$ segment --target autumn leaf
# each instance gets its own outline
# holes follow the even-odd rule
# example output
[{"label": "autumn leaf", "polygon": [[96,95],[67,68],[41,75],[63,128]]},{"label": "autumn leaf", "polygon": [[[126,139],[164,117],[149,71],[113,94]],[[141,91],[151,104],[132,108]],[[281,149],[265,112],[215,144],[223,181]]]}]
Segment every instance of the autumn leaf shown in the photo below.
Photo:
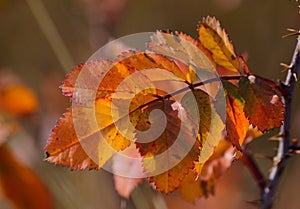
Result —
[{"label": "autumn leaf", "polygon": [[198,28],[198,32],[200,43],[211,52],[214,59],[216,63],[231,71],[236,73],[240,71],[241,65],[239,59],[234,50],[233,46],[228,37],[224,29],[221,28],[220,23],[216,18],[207,16],[199,25]]},{"label": "autumn leaf", "polygon": [[204,165],[201,174],[197,174],[194,170],[190,170],[188,174],[184,179],[180,187],[179,186],[179,191],[183,198],[189,202],[194,202],[198,198],[203,197],[207,197],[214,194],[214,189],[216,182],[220,176],[222,176],[225,171],[229,168],[233,159],[234,149],[229,142],[223,139],[218,145],[214,153]]},{"label": "autumn leaf", "polygon": [[223,82],[223,86],[226,91],[227,98],[226,99],[226,131],[228,139],[231,141],[234,146],[241,150],[241,147],[245,138],[250,125],[244,111],[245,102],[244,100],[239,93],[238,88],[234,85],[229,82],[224,81],[226,82]]},{"label": "autumn leaf", "polygon": [[[136,143],[140,153],[144,158],[143,162],[145,171],[148,174],[152,172],[160,172],[160,170],[168,170],[157,175],[151,176],[149,177],[149,181],[154,183],[157,190],[166,193],[174,191],[180,184],[185,175],[188,173],[189,169],[193,168],[193,161],[198,160],[199,150],[199,144],[196,138],[196,133],[192,133],[193,122],[182,124],[178,114],[178,110],[173,110],[172,105],[174,101],[167,101],[162,101],[148,107],[143,113],[144,114],[143,118],[149,118],[150,112],[154,109],[161,109],[166,115],[166,127],[160,136],[152,142],[144,143]],[[148,129],[150,124],[142,120],[143,124],[142,123],[141,128]],[[138,134],[137,136],[138,140],[140,137]],[[144,125],[148,124],[148,127]]]},{"label": "autumn leaf", "polygon": [[20,84],[15,84],[11,85],[8,85],[1,88],[0,89],[0,109],[15,115],[26,115],[31,114],[37,111],[38,107],[38,103],[37,98],[35,94],[32,90],[25,86]]},{"label": "autumn leaf", "polygon": [[[157,31],[152,37],[151,35],[151,40],[148,44],[149,49],[154,52],[167,56],[174,60],[178,60],[187,65],[192,65],[197,68],[203,70],[214,72],[216,67],[209,52],[196,40],[189,36],[182,33],[177,32],[173,33],[169,33],[161,31]],[[194,81],[192,79],[191,83]]]},{"label": "autumn leaf", "polygon": [[36,174],[29,168],[24,165],[18,160],[16,158],[6,146],[0,145],[0,186],[4,195],[12,204],[15,209],[40,209],[42,205],[43,209],[49,209],[53,208],[52,199],[48,190]]},{"label": "autumn leaf", "polygon": [[[73,108],[72,113],[62,119],[54,130],[45,149],[49,155],[48,160],[57,164],[61,164],[76,169],[95,168],[85,155],[77,161],[71,165],[68,158],[72,157],[73,153],[69,151],[83,143],[90,144],[88,141],[96,141],[96,139],[85,139],[90,137],[96,138],[97,132],[100,132],[108,146],[98,145],[98,148],[88,148],[92,154],[93,161],[100,162],[99,168],[112,156],[114,152],[123,150],[130,145],[135,136],[134,129],[138,122],[142,107],[147,108],[147,103],[155,102],[157,98],[166,95],[156,89],[156,83],[173,81],[172,85],[166,86],[169,88],[178,88],[187,87],[186,78],[190,72],[189,67],[178,61],[169,60],[164,56],[150,52],[144,53],[145,52],[130,51],[123,54],[114,61],[102,60],[81,65],[68,75],[61,88],[65,95],[72,98],[73,106],[78,108]],[[57,134],[64,124],[74,125],[71,118],[84,124],[76,130],[84,130],[82,135],[77,140],[76,132]],[[94,114],[84,106],[90,106],[95,108],[96,114],[97,127],[88,127],[92,125],[86,118]],[[111,147],[112,151],[108,151],[104,148]],[[74,110],[79,112],[74,118]],[[56,141],[64,141],[63,146]],[[83,164],[82,160],[87,160],[88,163]],[[128,104],[128,108],[124,108],[124,104]],[[147,91],[143,88],[147,85]],[[83,121],[80,121],[80,117],[83,117]],[[67,133],[70,137],[64,137]],[[80,150],[79,153],[83,151],[79,148],[75,148]],[[93,105],[93,100],[97,101]],[[95,94],[94,98],[90,95]],[[69,138],[67,141],[63,138]],[[127,120],[129,115],[130,121]]]},{"label": "autumn leaf", "polygon": [[284,116],[285,109],[280,97],[282,96],[278,92],[279,86],[274,82],[270,80],[264,79],[258,76],[254,75],[250,75],[247,77],[242,77],[239,82],[239,90],[241,95],[245,101],[245,105],[244,110],[251,124],[256,127],[261,131],[266,131],[281,126]]},{"label": "autumn leaf", "polygon": [[[188,173],[189,169],[193,168],[193,160],[197,160],[198,154],[198,148],[199,147],[195,146],[191,149],[193,150],[187,154],[186,157],[181,160],[177,165],[162,173],[158,175],[149,177],[149,181],[150,183],[154,183],[155,188],[159,191],[161,192],[168,193],[173,191],[179,187],[184,178]],[[173,154],[174,156],[175,158],[175,154]]]},{"label": "autumn leaf", "polygon": [[[77,169],[81,170],[86,169],[99,169],[112,157],[115,152],[123,150],[131,145],[130,139],[125,138],[119,131],[113,122],[112,116],[109,113],[111,106],[111,101],[103,99],[98,99],[95,105],[96,109],[88,107],[78,107],[70,108],[58,122],[51,135],[45,148],[47,155],[47,160],[54,163],[69,167],[72,169]],[[96,122],[93,119],[95,118]]]},{"label": "autumn leaf", "polygon": [[[122,81],[133,73],[147,69],[165,69],[175,75],[177,80],[184,82],[188,68],[185,64],[176,63],[161,55],[149,52],[149,53],[134,51],[125,52],[114,61],[102,60],[92,62],[80,65],[76,68],[72,70],[72,73],[68,74],[66,79],[61,87],[64,95],[70,97],[74,97],[73,100],[76,101],[87,102],[86,98],[91,96],[90,94],[86,96],[82,95],[78,95],[80,89],[87,90],[83,93],[91,93],[96,92],[96,98],[105,98],[110,97],[116,90]],[[77,90],[77,94],[73,95],[76,88]],[[175,76],[171,78],[174,80]],[[88,80],[90,82],[84,82]]]},{"label": "autumn leaf", "polygon": [[[59,120],[56,127],[52,131],[52,133],[45,148],[47,159],[50,162],[64,166],[68,166],[72,169],[77,169],[81,170],[89,168],[89,169],[98,168],[98,165],[92,160],[90,158],[86,153],[82,147],[80,143],[76,134],[73,122],[73,116],[71,107]],[[84,121],[84,117],[81,119]],[[84,125],[86,123],[81,123]]]},{"label": "autumn leaf", "polygon": [[[204,164],[209,158],[213,153],[218,144],[222,137],[222,131],[224,128],[224,124],[216,110],[211,99],[208,94],[203,91],[199,89],[187,93],[182,100],[182,105],[186,110],[189,115],[194,119],[192,120],[197,120],[197,116],[199,116],[200,122],[195,121],[195,123],[199,125],[198,139],[200,143],[200,154],[198,159],[195,163],[195,168],[198,173],[201,173],[201,169]],[[195,98],[197,105],[197,109],[191,104],[192,98]]]},{"label": "autumn leaf", "polygon": [[[158,31],[152,36],[150,41],[147,45],[151,51],[161,54],[167,57],[175,62],[180,66],[180,62],[188,66],[185,79],[188,83],[192,84],[196,82],[203,81],[216,77],[216,64],[213,59],[210,52],[204,47],[200,43],[200,42],[185,34],[177,32],[173,33],[169,32]],[[199,88],[205,91],[213,97],[215,97],[218,91],[219,87],[219,82],[212,82],[204,85]],[[183,69],[184,73],[186,70],[186,66]]]},{"label": "autumn leaf", "polygon": [[187,176],[183,180],[181,185],[178,189],[181,195],[186,201],[194,203],[197,198],[206,197],[207,197],[214,194],[215,180],[216,179],[213,179],[209,181],[204,181],[199,178],[197,174],[192,170],[191,169]]}]

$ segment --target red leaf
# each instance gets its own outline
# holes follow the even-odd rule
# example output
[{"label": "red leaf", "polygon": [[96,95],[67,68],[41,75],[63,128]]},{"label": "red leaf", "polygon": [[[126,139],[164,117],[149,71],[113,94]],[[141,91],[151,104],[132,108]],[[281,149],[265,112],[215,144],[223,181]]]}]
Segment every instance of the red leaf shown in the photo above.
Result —
[{"label": "red leaf", "polygon": [[264,79],[258,76],[254,75],[250,75],[247,77],[242,77],[239,82],[239,88],[241,96],[245,99],[245,106],[244,110],[251,124],[256,127],[263,132],[281,126],[284,116],[285,109],[280,97],[279,90],[278,92],[279,87],[276,83],[270,80]]}]

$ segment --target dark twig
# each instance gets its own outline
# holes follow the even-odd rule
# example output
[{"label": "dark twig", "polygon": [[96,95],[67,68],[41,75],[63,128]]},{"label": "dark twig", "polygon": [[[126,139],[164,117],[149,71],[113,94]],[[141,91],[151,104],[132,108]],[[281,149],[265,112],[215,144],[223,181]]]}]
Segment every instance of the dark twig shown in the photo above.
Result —
[{"label": "dark twig", "polygon": [[297,80],[297,76],[300,65],[300,54],[299,50],[300,44],[300,38],[298,35],[297,43],[291,63],[289,67],[288,72],[285,83],[282,84],[284,92],[283,100],[285,104],[286,113],[285,114],[285,119],[281,128],[281,136],[279,142],[279,146],[277,154],[273,161],[273,167],[270,173],[269,177],[269,181],[266,185],[263,191],[261,209],[271,209],[273,205],[274,196],[275,192],[283,173],[285,167],[290,155],[290,142],[291,138],[290,134],[291,118],[291,104],[293,96],[294,87]]},{"label": "dark twig", "polygon": [[240,159],[247,167],[255,179],[258,185],[262,192],[264,189],[266,184],[264,175],[262,173],[254,159],[253,153],[252,153],[246,149],[243,151],[243,155]]},{"label": "dark twig", "polygon": [[291,154],[296,153],[294,152],[300,151],[300,146],[298,145],[291,145],[290,148]]}]

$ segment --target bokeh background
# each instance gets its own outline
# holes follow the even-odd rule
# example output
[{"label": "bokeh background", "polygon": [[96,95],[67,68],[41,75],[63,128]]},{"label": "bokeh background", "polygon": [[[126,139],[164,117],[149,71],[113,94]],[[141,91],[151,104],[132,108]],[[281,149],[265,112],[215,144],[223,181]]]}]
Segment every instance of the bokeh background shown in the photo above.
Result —
[{"label": "bokeh background", "polygon": [[[257,208],[254,202],[259,201],[259,191],[252,177],[245,167],[239,162],[234,162],[232,167],[228,171],[218,182],[215,196],[205,199],[199,199],[193,204],[188,203],[181,199],[177,192],[167,195],[156,194],[148,185],[143,185],[135,190],[129,200],[121,198],[114,189],[112,175],[104,171],[95,171],[73,172],[66,168],[50,165],[44,161],[44,155],[43,148],[56,121],[70,104],[68,100],[61,96],[59,86],[63,80],[66,73],[78,64],[86,61],[95,51],[109,40],[130,34],[141,32],[150,32],[160,29],[168,29],[181,31],[196,37],[196,27],[199,20],[208,15],[215,16],[219,19],[229,35],[238,53],[248,53],[248,65],[252,71],[260,75],[275,79],[284,79],[285,74],[279,64],[282,62],[289,63],[296,43],[295,37],[283,39],[280,37],[286,34],[286,28],[293,28],[298,29],[300,25],[300,16],[297,2],[289,0],[184,0],[154,0],[148,1],[132,0],[0,0],[0,71],[2,76],[11,75],[32,89],[38,97],[38,108],[35,114],[28,116],[16,116],[15,120],[21,125],[7,143],[19,160],[34,170],[44,183],[53,199],[54,209],[71,209],[160,208],[202,208],[213,209],[242,208]],[[275,197],[275,208],[299,209],[299,197],[300,161],[299,157],[294,157],[289,162],[278,192]],[[297,86],[294,101],[292,136],[296,138],[300,138],[300,107],[299,86]],[[261,138],[251,144],[253,151],[269,155],[274,153],[276,142]],[[13,208],[9,201],[0,193],[0,209],[6,209]],[[271,165],[271,161],[261,158],[257,159],[266,174]]]}]

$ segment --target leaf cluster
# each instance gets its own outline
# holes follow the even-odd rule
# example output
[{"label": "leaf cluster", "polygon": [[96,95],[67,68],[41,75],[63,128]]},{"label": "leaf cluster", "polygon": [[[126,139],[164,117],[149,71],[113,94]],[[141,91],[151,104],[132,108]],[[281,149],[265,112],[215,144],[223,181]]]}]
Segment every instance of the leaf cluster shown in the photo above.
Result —
[{"label": "leaf cluster", "polygon": [[[235,52],[234,48],[225,31],[221,27],[219,21],[212,17],[207,17],[198,24],[198,40],[179,32],[157,31],[147,44],[147,51],[132,50],[125,52],[113,60],[98,60],[80,65],[69,74],[61,87],[64,95],[71,98],[73,105],[59,120],[51,135],[45,148],[48,162],[68,167],[73,170],[100,169],[117,153],[129,149],[137,149],[142,159],[143,170],[149,182],[154,184],[157,190],[166,193],[179,189],[186,199],[192,201],[197,197],[213,193],[213,188],[217,178],[229,167],[236,151],[243,151],[243,144],[250,127],[254,127],[263,132],[279,127],[284,119],[284,105],[281,99],[281,87],[275,82],[254,74],[248,69],[244,59]],[[164,121],[166,125],[155,140],[146,140],[145,132],[160,128],[161,124],[155,125],[154,121]],[[162,167],[167,163],[156,157],[167,152],[167,162],[171,165],[169,169],[154,175],[148,175]],[[173,90],[165,91],[157,87],[158,83],[169,85],[169,81],[173,83]],[[163,119],[157,114],[151,114],[157,110],[164,113]],[[133,81],[125,79],[134,75]],[[96,118],[96,125],[92,122],[91,118]],[[95,92],[91,100],[90,92]],[[91,152],[86,154],[86,147]],[[85,82],[78,83],[79,78]]]}]

